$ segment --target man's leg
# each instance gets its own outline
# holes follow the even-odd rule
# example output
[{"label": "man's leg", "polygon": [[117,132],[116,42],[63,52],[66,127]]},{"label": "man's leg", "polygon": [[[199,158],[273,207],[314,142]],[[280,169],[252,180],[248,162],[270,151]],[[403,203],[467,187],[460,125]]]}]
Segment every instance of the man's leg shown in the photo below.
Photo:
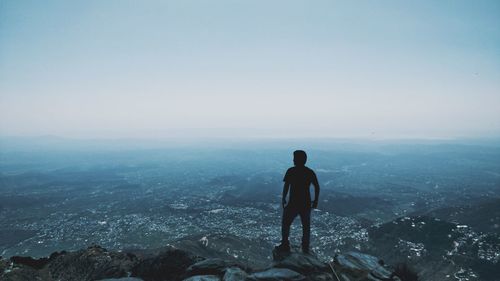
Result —
[{"label": "man's leg", "polygon": [[300,215],[302,226],[303,231],[302,242],[302,249],[304,253],[309,253],[310,237],[310,219],[311,209],[304,209],[306,210],[301,210]]},{"label": "man's leg", "polygon": [[289,239],[290,227],[294,219],[297,215],[297,214],[296,210],[291,208],[287,206],[288,207],[285,207],[283,211],[282,224],[282,238],[281,245],[289,248]]}]

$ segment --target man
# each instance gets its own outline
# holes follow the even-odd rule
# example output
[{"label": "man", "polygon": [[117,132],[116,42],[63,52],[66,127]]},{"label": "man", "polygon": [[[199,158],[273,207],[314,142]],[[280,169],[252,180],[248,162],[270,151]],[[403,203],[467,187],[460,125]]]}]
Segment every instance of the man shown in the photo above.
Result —
[{"label": "man", "polygon": [[[320,189],[317,178],[313,170],[305,166],[307,159],[306,151],[298,150],[293,153],[295,166],[288,169],[284,178],[284,184],[282,198],[283,213],[282,224],[282,239],[281,244],[276,248],[280,251],[286,252],[290,251],[289,237],[290,227],[295,217],[300,216],[303,231],[302,240],[302,249],[303,253],[309,253],[310,237],[310,216],[312,208],[317,208]],[[310,189],[312,183],[315,191],[314,200],[311,203]],[[286,197],[290,189],[288,205]]]}]

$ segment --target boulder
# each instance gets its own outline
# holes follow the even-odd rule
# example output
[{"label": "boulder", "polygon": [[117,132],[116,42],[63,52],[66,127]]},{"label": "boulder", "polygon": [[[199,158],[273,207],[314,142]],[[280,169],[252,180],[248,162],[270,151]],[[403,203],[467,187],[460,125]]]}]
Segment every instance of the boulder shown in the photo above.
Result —
[{"label": "boulder", "polygon": [[186,279],[183,280],[185,281],[220,281],[220,279],[218,276],[214,275],[196,275],[198,276],[193,276]]},{"label": "boulder", "polygon": [[307,279],[305,276],[295,271],[289,269],[283,268],[272,268],[265,271],[259,272],[254,273],[250,275],[250,278],[258,280],[267,281],[281,281],[285,280],[292,281],[306,281]]},{"label": "boulder", "polygon": [[41,269],[47,265],[48,263],[52,261],[59,256],[66,254],[66,253],[67,252],[64,251],[60,252],[54,252],[48,257],[43,257],[38,259],[30,257],[18,256],[12,256],[10,259],[11,262],[16,265],[25,265],[31,267],[35,269]]},{"label": "boulder", "polygon": [[19,265],[14,267],[10,269],[6,269],[5,271],[0,272],[0,280],[5,281],[39,281],[43,280],[42,277],[37,270],[31,267],[22,265]]},{"label": "boulder", "polygon": [[393,274],[376,257],[356,252],[350,252],[336,256],[330,264],[323,262],[312,254],[305,254],[296,249],[286,252],[273,251],[273,264],[265,270],[256,272],[252,269],[244,267],[236,261],[218,258],[205,259],[189,252],[169,246],[164,248],[142,253],[110,252],[100,246],[92,246],[82,251],[53,253],[50,257],[38,259],[26,257],[13,257],[9,260],[0,258],[0,280],[13,281],[75,280],[124,281],[230,281],[288,280],[293,281],[300,280],[323,281],[362,281],[401,280],[398,278],[390,279],[391,274],[397,276],[404,280],[417,280],[415,275],[408,266],[397,266]]},{"label": "boulder", "polygon": [[99,281],[145,281],[141,279],[140,278],[130,277],[123,277],[121,278],[109,278],[98,280]]},{"label": "boulder", "polygon": [[231,267],[226,269],[223,277],[223,281],[243,281],[247,279],[248,278],[248,274],[240,268],[236,267]]},{"label": "boulder", "polygon": [[186,272],[188,276],[199,275],[223,275],[226,269],[230,267],[241,267],[237,263],[233,261],[229,261],[218,258],[211,258],[196,263],[192,265],[187,268]]},{"label": "boulder", "polygon": [[66,253],[59,255],[52,260],[48,265],[48,270],[52,279],[57,280],[75,281],[96,280],[108,278],[116,278],[127,277],[132,269],[138,261],[135,255],[121,252],[109,252],[104,248],[97,246],[92,246],[86,249],[74,252]]},{"label": "boulder", "polygon": [[339,276],[344,275],[349,277],[349,280],[379,280],[390,277],[391,272],[382,266],[378,258],[370,255],[356,252],[349,252],[342,255],[335,256],[332,266],[333,266]]},{"label": "boulder", "polygon": [[308,279],[314,281],[338,281],[334,275],[330,272],[331,273],[322,272],[324,273],[314,273],[310,275],[307,276]]},{"label": "boulder", "polygon": [[4,271],[8,269],[11,266],[11,262],[7,260],[0,257],[0,277],[4,272]]},{"label": "boulder", "polygon": [[147,281],[176,280],[181,280],[186,276],[185,274],[186,268],[203,259],[188,252],[174,248],[170,248],[158,254],[142,260],[132,269],[132,277],[139,277]]},{"label": "boulder", "polygon": [[324,263],[319,260],[314,256],[310,254],[305,254],[293,249],[288,253],[284,253],[277,251],[275,248],[273,251],[273,259],[274,257],[273,267],[278,268],[287,268],[295,271],[300,273],[304,275],[309,275],[315,273],[331,273],[331,269],[329,268],[328,264]]}]

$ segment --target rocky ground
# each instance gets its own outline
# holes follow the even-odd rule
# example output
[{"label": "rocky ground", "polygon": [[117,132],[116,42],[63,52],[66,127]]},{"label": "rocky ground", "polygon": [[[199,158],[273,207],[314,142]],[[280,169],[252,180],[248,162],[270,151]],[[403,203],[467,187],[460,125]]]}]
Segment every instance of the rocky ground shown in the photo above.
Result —
[{"label": "rocky ground", "polygon": [[27,257],[12,257],[8,259],[0,259],[0,280],[11,281],[55,280],[68,281],[72,280],[79,281],[91,280],[154,281],[172,280],[197,281],[280,280],[325,280],[343,281],[366,280],[393,280],[412,281],[417,279],[409,273],[405,267],[401,266],[391,269],[383,265],[382,261],[372,256],[355,252],[337,255],[331,263],[323,263],[312,254],[303,254],[296,250],[289,253],[283,253],[273,250],[273,261],[267,268],[255,270],[232,260],[227,260],[219,258],[207,258],[196,255],[186,250],[170,247],[154,251],[133,251],[121,252],[109,251],[99,246],[92,246],[88,248],[73,252],[56,252],[49,257],[38,259]]}]

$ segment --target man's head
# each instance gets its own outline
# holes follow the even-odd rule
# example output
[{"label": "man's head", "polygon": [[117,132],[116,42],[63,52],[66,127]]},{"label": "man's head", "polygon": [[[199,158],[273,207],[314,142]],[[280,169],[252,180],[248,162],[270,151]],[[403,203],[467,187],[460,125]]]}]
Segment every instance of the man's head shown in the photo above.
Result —
[{"label": "man's head", "polygon": [[293,160],[295,165],[296,166],[304,166],[307,160],[307,156],[305,151],[301,150],[297,150],[293,152],[294,158]]}]

